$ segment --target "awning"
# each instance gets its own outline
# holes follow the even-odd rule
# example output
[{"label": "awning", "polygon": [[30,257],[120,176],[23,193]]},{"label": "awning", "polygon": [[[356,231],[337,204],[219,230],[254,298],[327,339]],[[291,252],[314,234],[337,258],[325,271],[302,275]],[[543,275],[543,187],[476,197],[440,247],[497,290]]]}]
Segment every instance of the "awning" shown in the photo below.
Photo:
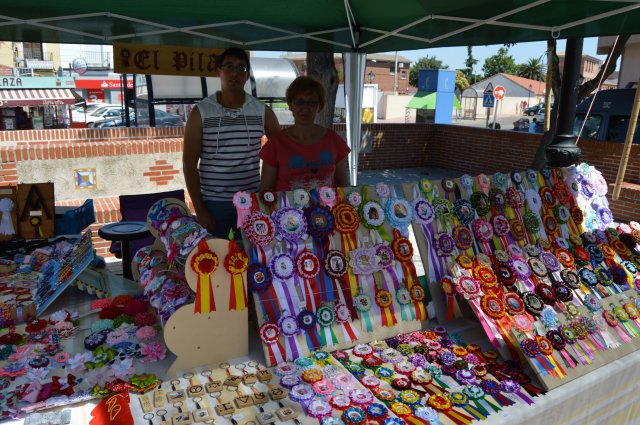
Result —
[{"label": "awning", "polygon": [[84,102],[83,98],[70,89],[24,89],[22,90],[0,90],[0,107],[38,106],[46,106],[67,105],[74,104],[78,102]]},{"label": "awning", "polygon": [[[409,102],[406,106],[406,108],[415,109],[436,109],[436,92],[417,92]],[[454,105],[453,105],[455,109],[461,109],[461,105],[457,97],[452,94],[454,98]]]}]

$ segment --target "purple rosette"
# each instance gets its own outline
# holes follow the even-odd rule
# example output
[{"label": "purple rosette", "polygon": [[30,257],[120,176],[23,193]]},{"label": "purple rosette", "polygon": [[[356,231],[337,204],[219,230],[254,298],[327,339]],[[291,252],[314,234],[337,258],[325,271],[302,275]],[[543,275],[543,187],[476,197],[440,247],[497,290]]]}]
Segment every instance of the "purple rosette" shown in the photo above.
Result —
[{"label": "purple rosette", "polygon": [[296,242],[307,238],[307,224],[305,216],[301,209],[293,207],[283,207],[273,213],[273,219],[276,229],[276,238],[279,240],[283,240],[291,242]]},{"label": "purple rosette", "polygon": [[285,281],[293,277],[295,270],[294,261],[289,254],[284,253],[280,253],[273,256],[270,262],[271,273],[274,277],[279,279]]},{"label": "purple rosette", "polygon": [[428,362],[426,358],[423,354],[419,353],[414,353],[416,354],[411,354],[408,358],[409,362],[411,362],[414,366],[423,368],[424,370],[428,366]]},{"label": "purple rosette", "polygon": [[559,261],[555,255],[549,252],[542,252],[540,256],[540,258],[544,263],[549,271],[554,272],[559,271],[562,267]]}]

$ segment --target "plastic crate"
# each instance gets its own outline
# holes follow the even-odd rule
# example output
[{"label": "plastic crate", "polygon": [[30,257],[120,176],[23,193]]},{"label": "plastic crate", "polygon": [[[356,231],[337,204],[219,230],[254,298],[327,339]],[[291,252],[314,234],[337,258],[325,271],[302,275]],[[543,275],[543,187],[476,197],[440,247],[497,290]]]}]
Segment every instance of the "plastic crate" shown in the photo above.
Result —
[{"label": "plastic crate", "polygon": [[87,199],[82,206],[65,212],[61,215],[57,215],[55,219],[55,231],[56,235],[64,235],[79,234],[90,225],[95,222],[94,204],[92,199]]}]

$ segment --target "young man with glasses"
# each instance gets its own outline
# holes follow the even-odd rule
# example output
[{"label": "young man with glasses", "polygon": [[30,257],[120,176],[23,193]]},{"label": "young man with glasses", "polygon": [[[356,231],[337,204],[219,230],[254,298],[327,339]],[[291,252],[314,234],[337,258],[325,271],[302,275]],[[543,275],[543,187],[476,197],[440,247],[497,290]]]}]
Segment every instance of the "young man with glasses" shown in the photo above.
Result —
[{"label": "young man with glasses", "polygon": [[244,91],[245,84],[249,77],[250,65],[247,53],[239,48],[228,48],[219,57],[217,72],[221,82],[221,90],[199,102],[190,114],[186,124],[183,151],[183,167],[186,186],[194,206],[198,221],[213,235],[222,238],[227,238],[231,228],[236,232],[237,214],[232,202],[233,195],[238,191],[256,192],[259,188],[260,178],[259,154],[263,135],[270,136],[281,129],[273,111],[258,100]]},{"label": "young man with glasses", "polygon": [[315,124],[317,113],[325,107],[325,90],[321,83],[315,79],[307,76],[303,76],[295,79],[287,89],[286,100],[294,118],[294,125],[272,136],[259,154],[263,160],[261,182],[261,189],[268,190],[286,191],[302,188],[308,191],[326,186],[331,187],[343,187],[349,185],[348,166],[348,155],[350,150],[346,142],[334,131]]}]

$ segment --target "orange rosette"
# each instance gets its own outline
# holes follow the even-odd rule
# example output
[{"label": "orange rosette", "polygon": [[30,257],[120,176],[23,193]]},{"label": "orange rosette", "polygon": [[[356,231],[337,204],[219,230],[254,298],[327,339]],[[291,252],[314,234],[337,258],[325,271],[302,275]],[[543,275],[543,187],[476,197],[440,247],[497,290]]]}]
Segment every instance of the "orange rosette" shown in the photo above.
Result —
[{"label": "orange rosette", "polygon": [[572,254],[567,250],[562,248],[557,248],[554,253],[557,258],[562,265],[566,268],[571,268],[575,265],[575,260]]},{"label": "orange rosette", "polygon": [[475,278],[480,281],[483,286],[487,288],[493,288],[497,286],[498,282],[497,278],[495,274],[492,269],[486,266],[477,266],[473,272]]},{"label": "orange rosette", "polygon": [[238,247],[236,240],[231,240],[229,243],[229,251],[224,260],[224,266],[231,276],[231,287],[229,301],[229,310],[243,310],[247,308],[248,304],[246,291],[243,277],[243,273],[247,270],[249,261],[248,255]]},{"label": "orange rosette", "polygon": [[602,243],[601,243],[597,245],[602,251],[606,259],[613,260],[614,260],[616,256],[616,252],[610,245]]},{"label": "orange rosette", "polygon": [[190,265],[192,269],[197,275],[197,286],[194,313],[209,313],[216,310],[213,289],[211,279],[211,274],[217,269],[219,261],[217,255],[209,249],[206,239],[202,239],[198,245],[198,252],[192,257]]},{"label": "orange rosette", "polygon": [[467,270],[471,270],[473,267],[473,262],[472,260],[469,256],[465,254],[460,254],[456,259],[457,264],[461,267]]},{"label": "orange rosette", "polygon": [[501,319],[506,313],[504,304],[500,298],[492,294],[486,294],[481,298],[480,303],[481,307],[484,313],[495,320]]},{"label": "orange rosette", "polygon": [[388,290],[381,289],[376,292],[375,297],[375,303],[379,306],[381,310],[381,314],[382,326],[393,326],[398,322],[393,312],[390,308],[392,304],[393,298],[392,294]]},{"label": "orange rosette", "polygon": [[346,203],[340,203],[333,208],[332,212],[334,219],[334,228],[343,234],[351,234],[357,231],[360,225],[360,220],[358,212],[354,207]]}]

